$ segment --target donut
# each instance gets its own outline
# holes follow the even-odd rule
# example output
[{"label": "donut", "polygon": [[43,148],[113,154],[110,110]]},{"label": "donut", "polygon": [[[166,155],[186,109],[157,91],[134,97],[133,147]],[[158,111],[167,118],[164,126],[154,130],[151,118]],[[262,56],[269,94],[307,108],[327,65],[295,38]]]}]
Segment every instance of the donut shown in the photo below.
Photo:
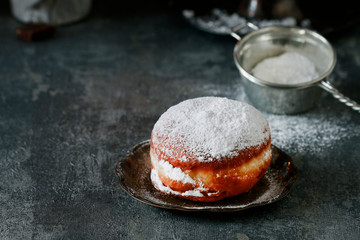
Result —
[{"label": "donut", "polygon": [[262,113],[247,103],[218,97],[201,97],[184,101],[171,107],[163,113],[155,124],[151,133],[150,146],[151,170],[151,182],[158,191],[193,201],[206,202],[213,202],[247,192],[261,179],[269,167],[271,159],[271,138],[269,125]]}]

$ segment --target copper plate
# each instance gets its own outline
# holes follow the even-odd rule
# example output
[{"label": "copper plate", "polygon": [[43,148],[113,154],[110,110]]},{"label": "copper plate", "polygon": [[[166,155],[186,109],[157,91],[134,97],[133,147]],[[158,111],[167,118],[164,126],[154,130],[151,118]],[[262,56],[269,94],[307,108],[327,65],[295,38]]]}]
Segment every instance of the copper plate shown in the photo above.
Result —
[{"label": "copper plate", "polygon": [[151,166],[149,153],[151,141],[147,140],[136,145],[127,155],[117,163],[115,170],[116,175],[119,177],[121,186],[129,195],[142,202],[156,207],[186,211],[233,212],[238,211],[258,206],[266,205],[278,201],[289,193],[291,187],[295,181],[297,171],[290,157],[276,147],[272,145],[272,162],[267,172],[264,176],[249,192],[213,203],[209,203],[195,202],[168,195],[158,191],[153,186],[150,179],[150,174]]}]

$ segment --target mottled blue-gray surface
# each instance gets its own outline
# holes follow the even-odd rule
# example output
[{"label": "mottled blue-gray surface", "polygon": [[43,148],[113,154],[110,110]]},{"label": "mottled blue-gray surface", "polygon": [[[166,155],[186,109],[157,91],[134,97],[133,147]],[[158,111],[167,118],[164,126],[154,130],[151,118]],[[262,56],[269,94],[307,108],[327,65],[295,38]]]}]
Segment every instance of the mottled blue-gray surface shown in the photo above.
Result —
[{"label": "mottled blue-gray surface", "polygon": [[[13,30],[20,24],[3,11],[0,20],[0,239],[249,239],[360,239],[360,115],[324,93],[318,107],[304,114],[292,116],[266,114],[271,126],[274,144],[290,155],[299,169],[298,179],[289,196],[274,204],[235,213],[218,214],[169,211],[148,206],[133,199],[121,189],[114,173],[114,166],[132,146],[150,137],[152,127],[162,112],[172,105],[189,98],[212,95],[247,101],[232,55],[235,39],[217,36],[202,32],[187,25],[179,15],[173,12],[158,11],[134,15],[92,15],[83,22],[59,28],[55,37],[46,41],[31,43],[17,40]],[[342,92],[360,102],[360,28],[358,27],[331,40],[338,54],[338,63],[330,79]]]}]

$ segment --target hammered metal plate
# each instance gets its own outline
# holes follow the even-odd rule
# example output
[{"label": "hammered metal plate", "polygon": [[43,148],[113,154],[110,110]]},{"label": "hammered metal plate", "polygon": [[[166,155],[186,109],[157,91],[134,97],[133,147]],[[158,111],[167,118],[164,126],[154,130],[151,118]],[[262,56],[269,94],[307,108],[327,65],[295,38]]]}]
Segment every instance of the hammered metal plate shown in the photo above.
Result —
[{"label": "hammered metal plate", "polygon": [[151,165],[149,153],[150,149],[150,141],[148,140],[138,144],[122,159],[116,164],[115,172],[119,179],[121,187],[132,197],[142,202],[157,207],[185,211],[198,211],[221,212],[234,212],[258,206],[266,205],[277,201],[287,195],[296,179],[297,170],[293,163],[291,158],[279,149],[272,145],[272,161],[268,170],[264,176],[249,192],[233,197],[221,200],[220,202],[208,203],[196,202],[183,199],[163,193],[155,189],[152,184],[150,178]]}]

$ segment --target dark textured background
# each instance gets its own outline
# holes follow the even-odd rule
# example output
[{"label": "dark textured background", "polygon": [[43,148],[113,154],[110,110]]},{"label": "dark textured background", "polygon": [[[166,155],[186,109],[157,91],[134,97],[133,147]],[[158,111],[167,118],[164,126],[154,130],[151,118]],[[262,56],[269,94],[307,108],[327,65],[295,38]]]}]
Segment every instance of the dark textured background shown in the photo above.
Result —
[{"label": "dark textured background", "polygon": [[[121,189],[114,173],[115,165],[133,145],[149,138],[152,127],[162,112],[172,105],[189,98],[212,95],[247,101],[232,56],[235,39],[216,36],[192,28],[180,17],[176,3],[169,2],[161,7],[149,4],[135,3],[129,8],[119,3],[112,5],[115,1],[107,1],[108,6],[97,1],[91,15],[82,22],[58,28],[54,38],[36,43],[24,42],[15,38],[14,29],[21,24],[12,18],[7,4],[2,3],[0,13],[0,239],[258,239],[359,239],[360,233],[360,147],[360,115],[325,94],[318,107],[302,115],[282,116],[266,114],[272,127],[274,143],[291,156],[299,169],[298,180],[289,196],[274,204],[235,213],[220,214],[179,212],[160,209],[143,204],[133,199]],[[360,28],[356,26],[330,40],[338,53],[338,63],[331,78],[335,85],[348,96],[360,102]],[[304,131],[296,130],[297,124],[303,126]]]}]

